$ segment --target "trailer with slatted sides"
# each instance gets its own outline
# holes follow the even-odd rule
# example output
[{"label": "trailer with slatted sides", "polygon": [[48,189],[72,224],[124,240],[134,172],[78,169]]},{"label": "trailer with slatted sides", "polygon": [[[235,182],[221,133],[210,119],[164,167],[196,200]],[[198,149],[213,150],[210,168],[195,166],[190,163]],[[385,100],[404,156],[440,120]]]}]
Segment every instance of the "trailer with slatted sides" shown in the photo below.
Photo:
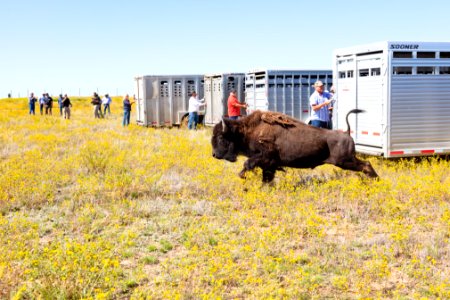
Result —
[{"label": "trailer with slatted sides", "polygon": [[[187,125],[188,119],[188,103],[193,91],[197,93],[199,99],[203,99],[204,86],[204,75],[147,75],[135,77],[136,119],[137,124],[145,126],[160,127],[167,127]],[[199,113],[200,124],[203,121],[205,108],[203,104]]]},{"label": "trailer with slatted sides", "polygon": [[321,80],[325,85],[326,89],[330,89],[332,85],[332,70],[314,70],[309,69],[291,70],[281,70],[260,69],[246,72],[245,83],[245,100],[248,105],[248,114],[255,110],[273,111],[283,113],[302,121],[308,123],[310,118],[311,110],[309,99],[310,95],[316,90],[312,86],[317,80]]},{"label": "trailer with slatted sides", "polygon": [[334,106],[333,129],[346,130],[345,116],[349,110],[356,108],[363,109],[365,113],[350,116],[352,135],[355,141],[357,152],[390,158],[398,157],[437,155],[446,155],[450,153],[450,42],[402,42],[386,41],[377,43],[338,49],[333,51],[333,81],[336,91],[337,101]]}]

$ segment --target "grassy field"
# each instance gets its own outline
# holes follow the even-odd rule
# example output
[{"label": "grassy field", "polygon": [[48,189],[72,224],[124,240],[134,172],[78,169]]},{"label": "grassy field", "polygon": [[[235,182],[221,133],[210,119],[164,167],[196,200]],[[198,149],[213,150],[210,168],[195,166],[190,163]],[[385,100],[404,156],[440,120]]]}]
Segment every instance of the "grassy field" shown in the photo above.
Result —
[{"label": "grassy field", "polygon": [[355,173],[325,165],[311,170],[289,170],[277,173],[274,184],[262,185],[260,170],[242,181],[237,175],[245,158],[234,164],[213,159],[210,145],[211,129],[204,128],[194,132],[183,129],[162,129],[144,128],[133,124],[125,128],[121,127],[121,100],[113,97],[112,117],[95,120],[87,98],[73,98],[72,120],[63,120],[55,108],[53,116],[28,116],[27,99],[0,99],[0,298],[11,299],[344,299],[450,299],[450,161],[431,157],[420,161],[405,160],[391,161],[368,157],[381,179],[376,182]]}]

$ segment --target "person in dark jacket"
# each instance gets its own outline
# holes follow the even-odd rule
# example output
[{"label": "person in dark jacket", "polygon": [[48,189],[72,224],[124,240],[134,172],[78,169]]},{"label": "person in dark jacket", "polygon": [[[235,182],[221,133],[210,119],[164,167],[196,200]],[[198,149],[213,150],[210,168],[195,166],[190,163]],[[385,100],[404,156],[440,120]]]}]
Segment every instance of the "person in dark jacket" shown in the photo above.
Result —
[{"label": "person in dark jacket", "polygon": [[45,114],[48,115],[52,115],[53,98],[47,93],[46,92],[45,104]]},{"label": "person in dark jacket", "polygon": [[29,97],[29,114],[35,115],[35,105],[38,100],[37,99],[34,95],[34,93],[31,93]]},{"label": "person in dark jacket", "polygon": [[130,102],[128,93],[124,98],[123,103],[124,114],[123,117],[123,121],[122,125],[124,126],[128,126],[130,123],[131,107],[134,102]]},{"label": "person in dark jacket", "polygon": [[95,92],[94,92],[91,103],[93,105],[94,109],[94,117],[97,118],[101,118],[103,117],[101,109],[101,100],[97,93]]},{"label": "person in dark jacket", "polygon": [[72,107],[72,104],[70,100],[67,95],[68,94],[65,94],[63,100],[62,98],[61,104],[63,108],[64,118],[66,119],[70,119],[71,112],[70,108]]}]

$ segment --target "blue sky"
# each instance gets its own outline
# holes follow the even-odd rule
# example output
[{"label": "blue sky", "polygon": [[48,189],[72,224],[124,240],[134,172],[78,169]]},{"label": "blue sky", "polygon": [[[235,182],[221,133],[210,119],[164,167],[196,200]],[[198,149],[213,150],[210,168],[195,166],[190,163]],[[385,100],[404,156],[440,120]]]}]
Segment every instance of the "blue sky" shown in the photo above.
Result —
[{"label": "blue sky", "polygon": [[39,94],[46,92],[52,94],[67,93],[71,95],[90,95],[95,91],[114,95],[133,94],[135,75],[177,74],[197,74],[231,72],[245,72],[258,68],[281,69],[331,69],[331,58],[333,49],[381,41],[417,41],[446,42],[450,41],[449,21],[450,1],[383,0],[375,1],[350,0],[326,1],[280,0],[276,1],[238,0],[217,1],[211,0],[130,0],[126,1],[80,0],[2,0],[0,4],[0,98],[6,97],[9,92],[14,97],[25,97],[30,91]]}]

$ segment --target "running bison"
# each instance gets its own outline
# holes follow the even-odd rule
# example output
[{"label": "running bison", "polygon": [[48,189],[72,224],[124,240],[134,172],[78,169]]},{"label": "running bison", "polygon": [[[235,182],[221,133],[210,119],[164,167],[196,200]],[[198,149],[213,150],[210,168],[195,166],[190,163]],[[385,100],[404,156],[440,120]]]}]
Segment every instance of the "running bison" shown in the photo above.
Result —
[{"label": "running bison", "polygon": [[357,109],[353,109],[346,115],[347,131],[343,132],[313,127],[281,113],[256,111],[241,120],[234,120],[223,118],[222,122],[215,125],[211,142],[213,149],[213,157],[235,162],[239,154],[248,157],[239,176],[245,179],[245,173],[257,167],[261,168],[263,172],[263,182],[271,182],[274,178],[276,172],[284,167],[303,168],[312,168],[324,164],[331,164],[347,170],[360,171],[373,178],[378,178],[377,174],[369,162],[360,161],[355,155],[355,145],[350,133],[350,126],[348,120],[348,116],[353,113],[357,114],[364,111]]}]

